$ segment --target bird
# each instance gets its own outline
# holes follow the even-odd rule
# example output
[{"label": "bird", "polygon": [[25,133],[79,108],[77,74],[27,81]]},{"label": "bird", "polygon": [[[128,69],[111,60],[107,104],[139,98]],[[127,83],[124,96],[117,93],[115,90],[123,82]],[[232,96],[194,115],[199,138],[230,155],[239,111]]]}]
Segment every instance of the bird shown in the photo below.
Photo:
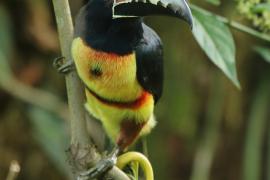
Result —
[{"label": "bird", "polygon": [[[80,10],[75,21],[74,38],[71,47],[72,56],[78,74],[85,87],[86,100],[85,107],[87,111],[97,119],[101,121],[106,133],[115,145],[115,147],[111,154],[110,158],[113,159],[120,153],[128,149],[140,137],[150,133],[157,123],[154,116],[154,108],[162,95],[163,83],[163,45],[161,39],[155,31],[144,23],[143,17],[153,15],[164,15],[178,18],[188,23],[192,29],[193,24],[192,15],[189,7],[185,0],[89,0]],[[86,173],[91,179],[108,170],[115,163],[105,163],[113,161],[102,161],[97,168],[91,169]],[[62,72],[68,71],[72,63],[68,63],[59,68]]]}]

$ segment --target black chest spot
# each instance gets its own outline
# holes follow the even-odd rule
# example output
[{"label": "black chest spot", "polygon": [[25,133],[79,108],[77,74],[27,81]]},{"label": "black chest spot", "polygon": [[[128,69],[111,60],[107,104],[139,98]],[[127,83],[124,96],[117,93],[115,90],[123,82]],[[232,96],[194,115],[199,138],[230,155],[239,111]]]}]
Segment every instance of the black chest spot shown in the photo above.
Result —
[{"label": "black chest spot", "polygon": [[97,77],[101,77],[103,73],[102,70],[101,66],[97,65],[95,65],[91,67],[90,70],[90,74],[93,76]]}]

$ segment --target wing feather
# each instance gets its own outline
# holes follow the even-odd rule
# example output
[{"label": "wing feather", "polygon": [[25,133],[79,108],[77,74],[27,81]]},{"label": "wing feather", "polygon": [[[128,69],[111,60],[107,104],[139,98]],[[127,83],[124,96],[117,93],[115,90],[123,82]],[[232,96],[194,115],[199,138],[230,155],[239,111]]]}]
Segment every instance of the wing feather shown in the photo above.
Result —
[{"label": "wing feather", "polygon": [[136,50],[137,77],[138,81],[142,86],[145,90],[153,94],[154,96],[155,104],[159,100],[162,94],[163,86],[163,52],[162,43],[159,37],[151,28],[144,24],[143,25],[143,38]]}]

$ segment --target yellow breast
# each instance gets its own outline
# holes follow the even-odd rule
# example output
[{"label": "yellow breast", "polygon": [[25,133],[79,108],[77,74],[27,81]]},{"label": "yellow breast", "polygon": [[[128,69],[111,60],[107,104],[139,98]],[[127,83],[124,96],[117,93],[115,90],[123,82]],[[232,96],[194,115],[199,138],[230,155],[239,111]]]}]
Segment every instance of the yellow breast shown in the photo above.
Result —
[{"label": "yellow breast", "polygon": [[86,86],[86,95],[87,99],[86,108],[93,116],[102,121],[104,127],[107,133],[112,140],[116,141],[118,135],[121,127],[121,122],[125,120],[132,120],[139,123],[145,122],[145,126],[139,135],[147,134],[155,125],[155,121],[153,117],[154,102],[153,95],[143,89],[138,82],[136,76],[136,61],[135,53],[123,56],[107,53],[97,51],[86,45],[82,39],[77,38],[73,41],[72,48],[72,53],[76,66],[78,74]]},{"label": "yellow breast", "polygon": [[90,89],[95,92],[100,96],[109,99],[120,101],[131,101],[136,99],[142,94],[143,90],[139,84],[136,77],[136,61],[135,52],[127,55],[121,56],[114,54],[97,51],[86,45],[84,41],[80,38],[76,38],[73,42],[72,47],[72,52],[73,56],[79,76],[86,85]]}]

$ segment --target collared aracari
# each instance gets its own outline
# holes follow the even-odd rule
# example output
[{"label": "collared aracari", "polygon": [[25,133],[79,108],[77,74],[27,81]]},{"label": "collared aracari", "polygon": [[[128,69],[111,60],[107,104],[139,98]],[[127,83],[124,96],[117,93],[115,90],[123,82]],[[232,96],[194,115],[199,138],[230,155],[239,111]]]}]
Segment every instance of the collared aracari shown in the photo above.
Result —
[{"label": "collared aracari", "polygon": [[[95,117],[101,121],[107,134],[116,145],[116,149],[112,154],[112,160],[121,151],[123,151],[134,142],[137,138],[150,132],[156,123],[153,113],[154,106],[158,101],[162,93],[163,77],[163,56],[162,43],[158,35],[149,27],[144,23],[142,17],[150,15],[164,15],[176,17],[186,21],[192,28],[192,17],[191,12],[185,0],[89,0],[87,4],[82,7],[76,19],[75,26],[75,33],[72,45],[72,54],[78,74],[85,86],[85,90],[87,101],[85,105],[87,110]],[[103,161],[96,168],[90,169],[85,175],[93,178],[110,167],[103,164],[110,161]],[[64,66],[59,69],[65,71],[68,66]]]}]

